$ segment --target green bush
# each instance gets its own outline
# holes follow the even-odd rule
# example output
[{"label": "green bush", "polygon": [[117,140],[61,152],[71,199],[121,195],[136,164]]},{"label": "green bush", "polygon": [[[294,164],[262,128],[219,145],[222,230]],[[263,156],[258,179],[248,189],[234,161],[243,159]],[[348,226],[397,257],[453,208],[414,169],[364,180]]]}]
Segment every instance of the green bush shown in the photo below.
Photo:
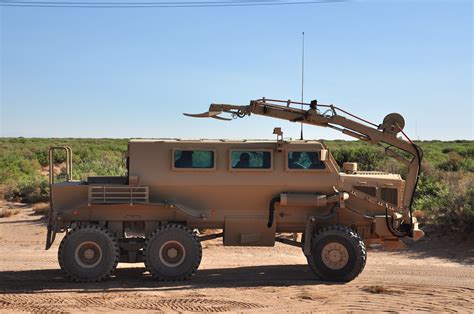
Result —
[{"label": "green bush", "polygon": [[358,162],[358,169],[368,171],[377,170],[377,168],[386,157],[382,150],[376,148],[370,147],[342,147],[331,150],[331,152],[337,163],[342,166],[344,162]]},{"label": "green bush", "polygon": [[468,171],[472,172],[474,171],[473,162],[471,158],[464,158],[459,154],[455,152],[450,152],[448,155],[448,159],[438,164],[437,168],[441,170],[448,171],[456,172],[459,171]]},{"label": "green bush", "polygon": [[[7,200],[33,203],[47,201],[49,192],[48,176],[49,158],[48,147],[67,145],[72,147],[74,151],[73,162],[73,179],[79,180],[84,179],[89,175],[123,175],[125,171],[122,159],[122,151],[126,150],[128,140],[94,139],[36,139],[14,138],[1,138],[0,143],[0,185],[4,185],[4,195]],[[58,151],[53,155],[57,182],[65,179],[65,166],[66,157],[64,151]]]},{"label": "green bush", "polygon": [[23,202],[30,203],[46,202],[49,197],[49,185],[47,179],[42,177],[37,176],[27,180],[23,180],[13,185],[7,187],[5,193],[5,199],[13,201],[19,201]]},{"label": "green bush", "polygon": [[419,179],[414,202],[414,209],[428,211],[434,208],[439,208],[442,204],[442,200],[448,197],[449,191],[446,185],[445,185],[434,177],[427,174],[423,172]]},{"label": "green bush", "polygon": [[435,171],[434,173],[428,174],[424,173],[420,178],[415,197],[414,210],[420,210],[426,214],[429,222],[436,225],[442,229],[459,232],[470,233],[474,232],[474,195],[473,174],[469,172],[455,172]]}]

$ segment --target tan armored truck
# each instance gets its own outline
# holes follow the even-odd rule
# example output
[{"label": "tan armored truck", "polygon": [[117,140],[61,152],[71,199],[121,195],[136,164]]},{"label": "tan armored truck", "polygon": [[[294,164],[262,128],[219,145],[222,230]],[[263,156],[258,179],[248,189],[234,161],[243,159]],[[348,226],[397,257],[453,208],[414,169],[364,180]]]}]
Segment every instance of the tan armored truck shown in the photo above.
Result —
[{"label": "tan armored truck", "polygon": [[[392,243],[402,237],[420,238],[423,234],[410,210],[420,168],[421,150],[409,140],[397,137],[404,126],[404,119],[398,114],[389,114],[380,125],[375,125],[332,105],[321,105],[314,101],[309,104],[266,99],[252,100],[248,106],[212,104],[208,112],[192,116],[231,120],[218,114],[229,113],[236,119],[255,114],[318,126],[330,127],[369,143],[385,146],[386,153],[408,166],[406,181],[400,175],[381,172],[358,171],[356,163],[345,163],[341,170],[324,143],[308,140],[286,141],[278,127],[274,131],[278,138],[274,141],[188,140],[130,140],[126,154],[128,174],[124,177],[88,177],[87,181],[72,181],[72,150],[68,147],[51,147],[50,152],[50,210],[46,248],[50,248],[58,232],[67,232],[60,244],[58,257],[60,266],[71,279],[84,282],[101,280],[112,274],[119,262],[144,262],[148,271],[158,280],[181,280],[192,276],[199,266],[202,254],[201,242],[223,236],[223,244],[231,246],[274,246],[275,241],[300,247],[316,277],[328,281],[351,281],[364,269],[367,256],[366,245],[373,243]],[[67,157],[67,181],[54,183],[53,154],[56,149],[65,149]],[[302,233],[301,242],[279,236],[283,233]],[[198,229],[214,229],[223,231],[205,235],[198,234]]]}]

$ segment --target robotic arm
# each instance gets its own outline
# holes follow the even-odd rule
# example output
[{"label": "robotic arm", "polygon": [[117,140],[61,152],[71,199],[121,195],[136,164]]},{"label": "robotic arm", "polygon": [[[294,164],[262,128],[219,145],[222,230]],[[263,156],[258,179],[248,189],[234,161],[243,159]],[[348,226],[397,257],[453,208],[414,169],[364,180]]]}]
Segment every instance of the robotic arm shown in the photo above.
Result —
[{"label": "robotic arm", "polygon": [[[256,114],[264,116],[323,127],[328,127],[339,131],[345,134],[374,145],[379,145],[385,148],[385,153],[406,165],[408,170],[402,204],[405,217],[410,223],[404,224],[397,230],[387,223],[392,233],[397,236],[408,236],[413,237],[413,226],[412,207],[413,199],[421,167],[422,151],[417,145],[413,143],[403,131],[405,123],[403,117],[395,112],[386,116],[380,125],[372,123],[333,105],[318,104],[316,100],[306,103],[262,98],[257,100],[252,100],[249,105],[245,106],[226,104],[211,104],[208,111],[201,114],[183,114],[192,117],[208,117],[223,120],[232,120],[219,115],[227,112],[234,119]],[[295,105],[306,107],[307,109],[294,108]],[[400,132],[406,138],[397,137]]]}]

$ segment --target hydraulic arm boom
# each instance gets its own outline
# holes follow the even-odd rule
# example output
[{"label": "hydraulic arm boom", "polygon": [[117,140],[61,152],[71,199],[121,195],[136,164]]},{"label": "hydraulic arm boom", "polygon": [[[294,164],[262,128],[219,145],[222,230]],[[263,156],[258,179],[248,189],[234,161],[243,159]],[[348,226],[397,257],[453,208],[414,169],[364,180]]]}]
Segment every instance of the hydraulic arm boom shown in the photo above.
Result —
[{"label": "hydraulic arm boom", "polygon": [[[401,115],[394,113],[387,115],[384,119],[382,124],[377,125],[356,116],[333,105],[322,105],[314,101],[306,103],[261,98],[263,99],[253,100],[247,106],[224,104],[211,104],[208,112],[200,114],[184,114],[193,117],[209,117],[222,120],[232,120],[218,115],[222,113],[230,113],[233,118],[241,118],[254,114],[313,125],[333,128],[345,134],[375,145],[383,145],[386,154],[405,164],[408,168],[402,204],[405,217],[410,223],[402,226],[402,230],[392,230],[397,236],[412,236],[413,221],[411,208],[420,170],[422,155],[421,149],[410,140],[403,131],[404,120]],[[307,110],[293,107],[292,105],[306,106]],[[401,132],[405,136],[406,140],[396,136]]]}]

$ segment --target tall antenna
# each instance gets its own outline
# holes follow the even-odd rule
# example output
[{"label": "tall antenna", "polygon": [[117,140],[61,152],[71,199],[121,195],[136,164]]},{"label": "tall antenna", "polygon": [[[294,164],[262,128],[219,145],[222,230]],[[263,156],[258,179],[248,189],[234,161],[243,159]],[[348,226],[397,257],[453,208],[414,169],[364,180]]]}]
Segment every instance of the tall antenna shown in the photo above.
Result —
[{"label": "tall antenna", "polygon": [[[301,77],[301,103],[305,102],[304,101],[304,32],[302,32],[302,58]],[[301,122],[300,127],[301,125],[300,136],[300,140],[303,140],[303,122]],[[303,109],[303,104],[301,104],[301,109]]]},{"label": "tall antenna", "polygon": [[415,136],[419,142],[420,138],[418,134],[418,123],[416,119],[415,122]]}]

